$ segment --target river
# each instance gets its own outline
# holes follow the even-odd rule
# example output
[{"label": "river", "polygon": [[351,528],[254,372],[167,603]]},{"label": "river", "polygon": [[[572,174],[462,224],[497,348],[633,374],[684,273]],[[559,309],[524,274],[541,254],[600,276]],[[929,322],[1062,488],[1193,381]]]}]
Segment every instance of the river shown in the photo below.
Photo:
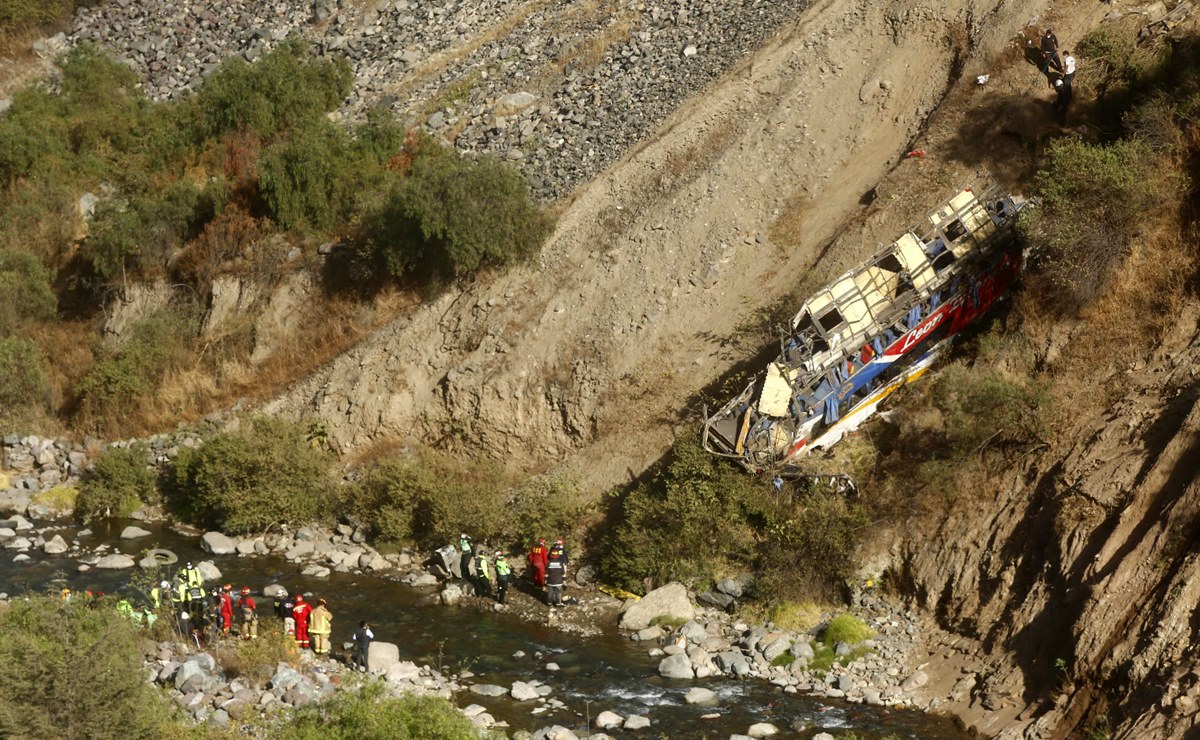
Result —
[{"label": "river", "polygon": [[[114,521],[92,527],[93,533],[79,541],[90,550],[103,542],[137,559],[144,549],[157,546],[171,549],[184,560],[212,559],[222,572],[224,582],[259,590],[273,582],[326,597],[335,616],[333,642],[338,647],[361,618],[372,622],[377,639],[399,644],[402,659],[476,673],[471,682],[511,685],[512,681],[536,679],[554,687],[553,695],[569,708],[536,716],[529,713],[536,703],[517,703],[506,697],[488,698],[465,693],[455,698],[461,707],[476,702],[512,727],[532,730],[555,723],[581,730],[586,720],[604,710],[648,716],[652,721],[650,735],[676,737],[721,737],[745,732],[752,723],[767,721],[779,726],[786,736],[805,737],[825,730],[835,735],[852,732],[860,738],[896,737],[947,740],[969,737],[948,719],[911,710],[898,710],[786,693],[764,681],[715,677],[691,681],[668,681],[657,676],[657,660],[647,656],[647,647],[623,637],[613,625],[594,637],[583,638],[506,614],[416,604],[427,593],[379,577],[334,573],[326,579],[298,576],[300,566],[275,556],[248,557],[207,555],[200,550],[198,541],[155,523],[132,522],[152,532],[148,538],[121,541],[117,536],[127,522]],[[77,572],[76,560],[30,551],[30,562],[0,564],[0,589],[12,596],[57,588],[98,589],[114,594],[129,582],[131,570]],[[683,694],[694,684],[714,690],[721,699],[716,708],[685,705]],[[80,527],[63,527],[45,532],[47,538],[58,532],[70,543]],[[789,731],[795,719],[810,727],[800,734]],[[548,661],[560,665],[558,672],[545,669]],[[709,713],[720,713],[719,718],[701,719]]]}]

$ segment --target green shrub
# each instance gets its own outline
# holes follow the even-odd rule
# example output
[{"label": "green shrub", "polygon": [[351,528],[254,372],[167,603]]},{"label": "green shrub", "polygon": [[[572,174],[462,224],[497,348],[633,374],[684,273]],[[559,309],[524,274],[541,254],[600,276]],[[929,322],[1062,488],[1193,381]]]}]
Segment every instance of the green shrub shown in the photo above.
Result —
[{"label": "green shrub", "polygon": [[594,505],[580,490],[575,479],[562,475],[535,477],[516,487],[510,495],[509,514],[506,519],[512,523],[512,532],[508,544],[517,551],[525,551],[539,538],[562,538],[568,541],[578,541]]},{"label": "green shrub", "polygon": [[932,401],[944,418],[944,443],[937,446],[953,461],[977,452],[986,443],[1027,443],[1040,439],[1046,432],[1046,420],[1051,404],[1048,382],[1027,376],[1009,377],[980,363],[969,366],[961,362],[954,362],[940,371],[931,387]]},{"label": "green shrub", "polygon": [[17,338],[0,338],[0,378],[4,379],[0,386],[0,417],[9,422],[48,407],[49,384],[43,369],[43,358],[36,344],[29,339]]},{"label": "green shrub", "polygon": [[657,583],[696,578],[711,578],[726,560],[749,562],[753,554],[753,532],[747,519],[746,508],[761,494],[753,489],[767,487],[724,461],[705,452],[694,438],[688,437],[675,442],[667,465],[650,481],[635,488],[626,495],[617,510],[617,523],[601,543],[599,564],[602,575],[608,581],[632,591],[643,591],[645,578]]},{"label": "green shrub", "polygon": [[193,523],[235,534],[258,532],[283,523],[302,523],[327,519],[330,515],[332,457],[328,453],[310,446],[304,426],[280,418],[256,417],[237,431],[221,433],[208,440],[199,449],[183,449],[175,460],[171,471],[169,505]]},{"label": "green shrub", "polygon": [[512,537],[514,513],[506,508],[504,475],[487,464],[466,464],[426,450],[415,455],[385,458],[366,470],[358,483],[342,491],[341,509],[352,521],[369,526],[379,539],[386,542],[415,543],[423,547],[437,547],[456,541],[459,533],[468,531],[479,542],[503,543]]},{"label": "green shrub", "polygon": [[842,613],[832,619],[823,631],[821,637],[822,641],[828,644],[835,645],[839,642],[844,642],[851,646],[875,636],[875,632],[860,619],[850,614]]},{"label": "green shrub", "polygon": [[64,100],[44,88],[29,85],[13,94],[10,108],[0,119],[0,178],[7,182],[33,172],[39,163],[51,158],[66,160],[70,154],[68,138],[69,131]]},{"label": "green shrub", "polygon": [[301,40],[294,38],[286,41],[252,64],[233,58],[207,77],[196,97],[199,137],[214,139],[226,132],[238,130],[257,133],[267,139],[284,130],[311,123],[336,108],[350,92],[353,74],[349,64],[344,61],[310,55]]},{"label": "green shrub", "polygon": [[535,254],[549,233],[551,221],[530,198],[527,184],[517,171],[491,157],[469,158],[426,142],[420,145],[407,173],[384,204],[364,221],[365,253],[377,262],[387,274],[398,277],[415,275],[425,277],[469,273],[485,265],[502,265]]},{"label": "green shrub", "polygon": [[0,40],[10,34],[25,32],[69,19],[76,7],[78,0],[1,0],[0,5]]},{"label": "green shrub", "polygon": [[118,408],[128,410],[128,406],[138,399],[149,395],[158,385],[167,372],[183,365],[190,357],[188,346],[196,331],[186,317],[177,311],[167,310],[132,325],[125,343],[115,350],[104,350],[90,372],[82,379],[76,390],[80,398],[82,410],[98,422],[105,423]]},{"label": "green shrub", "polygon": [[0,615],[0,690],[0,736],[38,738],[158,738],[169,732],[165,722],[167,711],[151,685],[147,684],[141,662],[140,631],[131,621],[118,615],[110,603],[104,603],[98,608],[89,608],[81,598],[66,603],[53,596],[37,596],[13,601]]},{"label": "green shrub", "polygon": [[92,471],[83,479],[76,505],[76,513],[85,520],[111,516],[126,517],[144,503],[155,503],[158,499],[155,475],[147,466],[147,448],[141,443],[123,447],[108,447],[98,456]]},{"label": "green shrub", "polygon": [[756,583],[759,596],[765,600],[802,601],[808,599],[828,601],[844,598],[845,583],[852,577],[857,565],[856,550],[871,519],[861,504],[836,493],[809,492],[794,500],[787,498],[772,499],[763,509],[764,524],[757,552],[758,576]]},{"label": "green shrub", "polygon": [[1141,226],[1158,213],[1173,208],[1178,201],[1185,180],[1175,168],[1162,161],[1151,144],[1140,140],[1121,140],[1108,145],[1090,144],[1070,136],[1051,143],[1045,164],[1036,177],[1042,204],[1021,222],[1023,233],[1036,250],[1033,265],[1046,281],[1039,293],[1051,304],[1077,310],[1093,301],[1107,284],[1110,276],[1125,258]]},{"label": "green shrub", "polygon": [[[214,655],[228,679],[240,678],[243,682],[259,688],[264,687],[274,675],[280,663],[286,663],[294,666],[298,664],[299,654],[294,637],[284,632],[282,621],[265,613],[270,610],[260,608],[258,640],[224,640],[215,648]],[[235,614],[235,625],[240,623],[240,615]]]},{"label": "green shrub", "polygon": [[290,721],[272,732],[271,737],[289,740],[476,740],[480,735],[467,717],[448,701],[439,697],[409,694],[399,698],[391,698],[383,682],[371,681],[357,691],[341,692],[320,704],[311,704],[298,711]]},{"label": "green shrub", "polygon": [[8,336],[18,331],[30,321],[46,321],[56,316],[56,300],[51,288],[52,275],[36,255],[23,249],[7,248],[0,250],[0,336]]}]

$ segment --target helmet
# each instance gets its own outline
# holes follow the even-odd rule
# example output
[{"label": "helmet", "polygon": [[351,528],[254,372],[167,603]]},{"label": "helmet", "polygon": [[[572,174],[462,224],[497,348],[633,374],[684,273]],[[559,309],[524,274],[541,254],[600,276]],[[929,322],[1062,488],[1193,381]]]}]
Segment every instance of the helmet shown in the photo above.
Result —
[{"label": "helmet", "polygon": [[319,598],[317,602],[321,605],[326,605],[327,603],[326,599],[324,598]]},{"label": "helmet", "polygon": [[193,568],[193,564],[191,562],[187,562],[186,564],[186,568],[189,569]]},{"label": "helmet", "polygon": [[542,545],[545,545],[546,541],[544,538],[539,538],[538,542]]},{"label": "helmet", "polygon": [[304,602],[304,595],[302,594],[297,594],[294,600],[298,603]]},{"label": "helmet", "polygon": [[494,556],[498,558],[500,558],[504,557],[503,553],[499,550],[498,550],[494,552]]},{"label": "helmet", "polygon": [[166,582],[165,580],[160,583],[160,588],[169,588],[169,584],[167,580]]},{"label": "helmet", "polygon": [[229,591],[233,590],[231,585],[227,583],[222,588],[223,591]]},{"label": "helmet", "polygon": [[185,611],[180,613],[180,619],[185,620],[189,619],[189,614]]},{"label": "helmet", "polygon": [[558,538],[560,539],[557,539],[555,544],[559,545],[563,545],[564,544],[564,540],[562,538]]},{"label": "helmet", "polygon": [[467,533],[463,532],[465,533],[461,533],[460,537],[466,539],[464,538],[468,538],[468,537]]},{"label": "helmet", "polygon": [[248,595],[251,593],[251,589],[248,587],[243,587],[240,592],[244,595]]}]

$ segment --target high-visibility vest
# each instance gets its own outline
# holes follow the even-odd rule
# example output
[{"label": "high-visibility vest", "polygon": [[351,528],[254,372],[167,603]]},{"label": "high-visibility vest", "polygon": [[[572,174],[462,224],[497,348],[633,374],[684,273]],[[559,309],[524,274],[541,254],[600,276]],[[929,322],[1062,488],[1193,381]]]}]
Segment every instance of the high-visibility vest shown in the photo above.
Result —
[{"label": "high-visibility vest", "polygon": [[496,559],[495,565],[497,576],[508,576],[511,571],[510,567],[504,556],[501,556]]},{"label": "high-visibility vest", "polygon": [[483,555],[479,555],[477,558],[477,570],[480,578],[489,579],[489,567],[487,558]]},{"label": "high-visibility vest", "polygon": [[199,587],[203,585],[203,579],[197,568],[184,569],[183,573],[186,583],[189,588]]},{"label": "high-visibility vest", "polygon": [[159,608],[161,604],[160,595],[160,586],[155,586],[150,590],[150,595],[153,605],[155,609]]},{"label": "high-visibility vest", "polygon": [[463,553],[469,553],[471,550],[471,542],[469,538],[464,537],[460,538],[459,547]]},{"label": "high-visibility vest", "polygon": [[182,603],[188,600],[188,587],[185,581],[181,580],[176,586],[177,600]]}]

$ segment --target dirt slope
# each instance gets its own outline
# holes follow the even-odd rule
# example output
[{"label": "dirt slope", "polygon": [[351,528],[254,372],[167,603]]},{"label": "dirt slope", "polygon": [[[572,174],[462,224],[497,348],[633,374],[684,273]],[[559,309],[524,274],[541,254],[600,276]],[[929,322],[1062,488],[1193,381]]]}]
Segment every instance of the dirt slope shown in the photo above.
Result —
[{"label": "dirt slope", "polygon": [[[745,321],[802,282],[822,249],[861,208],[860,199],[894,166],[971,53],[995,54],[1043,5],[1030,1],[945,0],[929,3],[823,0],[710,89],[699,92],[650,139],[620,160],[570,200],[539,263],[456,290],[386,328],[267,406],[270,412],[320,415],[341,450],[355,450],[383,438],[413,439],[450,449],[481,450],[530,468],[568,462],[598,489],[620,482],[658,458],[673,437],[673,424],[684,401],[746,354],[728,347]],[[891,235],[882,233],[841,253],[822,274],[842,268]],[[782,213],[794,224],[788,244],[775,243],[767,228]],[[939,182],[915,200],[922,211],[948,183]]]}]

